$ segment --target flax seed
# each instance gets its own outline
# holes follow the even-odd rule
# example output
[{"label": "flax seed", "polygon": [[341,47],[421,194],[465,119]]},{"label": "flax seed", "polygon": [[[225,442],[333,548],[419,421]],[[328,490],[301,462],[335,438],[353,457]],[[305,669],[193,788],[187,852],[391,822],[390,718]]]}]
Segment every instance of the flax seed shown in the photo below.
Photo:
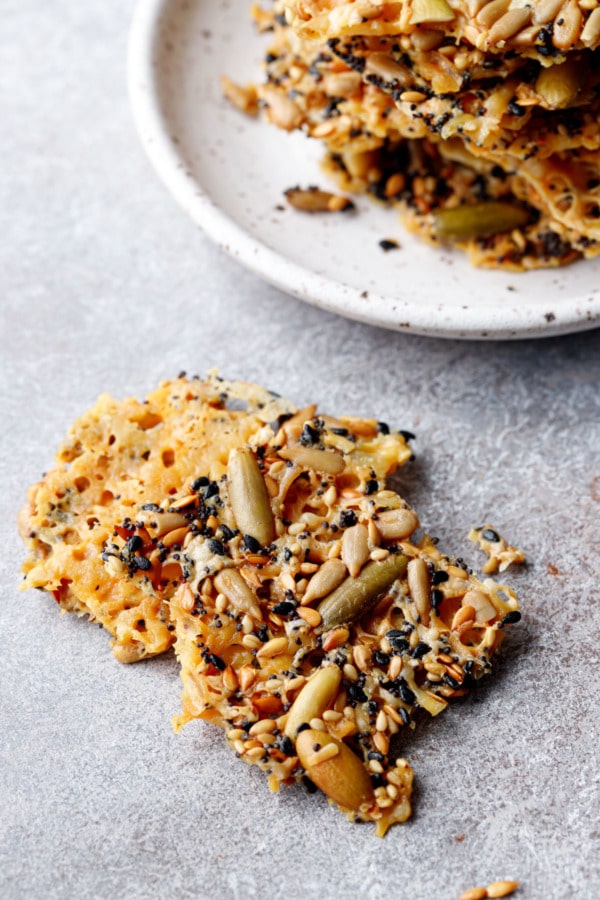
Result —
[{"label": "flax seed", "polygon": [[302,606],[296,610],[298,616],[304,620],[310,627],[315,628],[321,624],[321,618],[320,614],[317,610],[310,607]]},{"label": "flax seed", "polygon": [[461,607],[455,614],[452,621],[451,628],[454,631],[467,622],[475,620],[475,611],[473,607],[468,605]]},{"label": "flax seed", "polygon": [[385,548],[377,548],[370,552],[370,559],[376,561],[381,561],[385,559],[389,556],[389,551]]},{"label": "flax seed", "polygon": [[348,680],[353,682],[357,681],[359,676],[356,668],[350,663],[346,663],[343,667],[343,671],[344,677]]},{"label": "flax seed", "polygon": [[309,725],[311,729],[315,730],[322,731],[326,730],[323,720],[319,717],[315,717],[310,720]]}]

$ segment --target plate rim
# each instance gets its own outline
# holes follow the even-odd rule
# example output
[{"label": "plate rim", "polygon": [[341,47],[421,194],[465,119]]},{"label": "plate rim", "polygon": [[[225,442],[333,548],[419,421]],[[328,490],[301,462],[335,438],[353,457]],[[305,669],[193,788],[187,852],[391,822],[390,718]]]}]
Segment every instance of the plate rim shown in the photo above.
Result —
[{"label": "plate rim", "polygon": [[[160,41],[162,23],[177,0],[138,0],[132,16],[128,39],[127,74],[129,101],[137,133],[147,157],[159,178],[178,204],[212,241],[252,272],[284,292],[325,311],[371,325],[410,334],[439,338],[477,340],[512,340],[558,336],[592,329],[600,325],[600,295],[585,313],[577,314],[576,305],[585,302],[582,298],[571,298],[571,316],[556,316],[553,321],[517,322],[505,315],[500,322],[490,321],[488,308],[484,319],[474,305],[462,309],[460,327],[437,325],[431,321],[431,306],[426,307],[428,313],[423,317],[418,306],[400,297],[388,298],[369,290],[369,297],[377,312],[365,313],[360,289],[328,278],[299,265],[273,250],[248,232],[218,206],[205,188],[187,168],[168,129],[168,118],[161,108],[158,73],[154,62]],[[388,308],[394,311],[394,316],[380,313]],[[406,305],[405,316],[398,305]]]}]

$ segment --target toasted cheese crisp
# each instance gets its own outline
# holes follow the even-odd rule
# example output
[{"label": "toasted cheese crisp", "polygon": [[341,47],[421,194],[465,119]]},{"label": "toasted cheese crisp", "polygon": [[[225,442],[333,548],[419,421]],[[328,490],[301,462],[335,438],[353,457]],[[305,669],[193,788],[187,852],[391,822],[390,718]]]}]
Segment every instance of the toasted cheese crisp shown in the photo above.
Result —
[{"label": "toasted cheese crisp", "polygon": [[514,0],[402,0],[393,3],[386,0],[281,0],[281,7],[296,31],[304,37],[322,42],[335,38],[354,35],[369,36],[393,35],[400,37],[440,34],[452,42],[461,41],[491,53],[517,52],[546,62],[548,58],[563,57],[574,50],[597,47],[600,43],[600,13],[597,2],[579,3],[575,0],[544,0],[534,3],[524,3]]},{"label": "toasted cheese crisp", "polygon": [[[184,687],[179,727],[194,718],[220,725],[237,757],[268,772],[271,789],[293,782],[312,782],[351,819],[374,822],[379,835],[411,814],[412,769],[397,749],[398,740],[421,708],[435,716],[487,671],[507,625],[521,618],[514,592],[489,580],[480,583],[468,570],[441,553],[427,537],[417,544],[411,539],[419,523],[417,515],[384,480],[410,453],[401,435],[380,433],[375,422],[320,416],[310,409],[299,412],[270,437],[265,431],[247,447],[231,450],[225,476],[175,501],[177,508],[186,511],[187,531],[177,551],[162,553],[161,566],[168,572],[156,587],[168,596]],[[131,539],[152,526],[141,523],[106,548],[129,571],[132,581],[140,580],[139,566],[131,566]],[[153,558],[152,546],[140,551]]]},{"label": "toasted cheese crisp", "polygon": [[[125,663],[165,651],[174,640],[162,597],[153,590],[141,590],[135,581],[123,579],[122,567],[114,560],[102,561],[104,546],[113,536],[115,525],[127,520],[142,504],[149,508],[158,503],[169,509],[169,503],[198,473],[219,479],[227,461],[229,450],[245,443],[269,418],[293,411],[293,406],[257,386],[226,382],[212,375],[206,382],[182,377],[164,383],[143,402],[133,399],[119,401],[105,395],[73,425],[56,457],[56,464],[28,493],[28,504],[20,516],[20,528],[30,553],[24,565],[24,588],[38,588],[50,593],[62,608],[101,623],[113,637],[114,654]],[[138,559],[131,543],[133,557],[150,586],[153,572],[143,557]],[[186,522],[177,511],[166,513],[171,522]],[[230,408],[230,400],[246,405],[245,409]]]}]

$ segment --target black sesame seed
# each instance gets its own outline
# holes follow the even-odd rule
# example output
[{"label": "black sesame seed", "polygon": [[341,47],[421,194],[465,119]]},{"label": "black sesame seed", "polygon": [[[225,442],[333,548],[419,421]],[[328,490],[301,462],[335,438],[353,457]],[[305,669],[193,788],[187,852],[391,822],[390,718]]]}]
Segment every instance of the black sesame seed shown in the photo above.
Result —
[{"label": "black sesame seed", "polygon": [[354,526],[358,521],[356,513],[352,509],[341,510],[340,517],[340,526],[345,528]]},{"label": "black sesame seed", "polygon": [[435,587],[431,592],[431,604],[434,610],[437,610],[440,606],[444,599],[444,593]]},{"label": "black sesame seed", "polygon": [[205,492],[204,490],[204,495],[205,499],[208,499],[219,494],[219,487],[217,482],[211,481],[207,486]]},{"label": "black sesame seed", "polygon": [[403,721],[403,725],[410,725],[411,720],[409,712],[405,708],[401,707],[398,710],[398,712]]},{"label": "black sesame seed", "polygon": [[358,703],[366,702],[368,699],[367,695],[360,685],[354,683],[349,686],[348,691],[348,696],[353,700]]},{"label": "black sesame seed", "polygon": [[388,631],[385,635],[391,646],[396,650],[400,652],[407,650],[409,648],[409,644],[403,632],[397,629],[393,629]]},{"label": "black sesame seed", "polygon": [[501,625],[511,624],[515,624],[520,621],[522,617],[520,611],[511,611],[502,618]]},{"label": "black sesame seed", "polygon": [[294,747],[293,743],[290,738],[284,735],[280,735],[276,742],[275,746],[282,752],[289,756],[294,754]]},{"label": "black sesame seed", "polygon": [[210,480],[205,476],[201,476],[192,483],[191,487],[193,491],[198,492],[202,488],[208,486]]},{"label": "black sesame seed", "polygon": [[487,541],[494,543],[499,543],[501,539],[497,532],[489,528],[485,528],[481,533],[481,537]]},{"label": "black sesame seed", "polygon": [[146,571],[150,569],[152,565],[150,561],[146,558],[142,556],[134,556],[131,561],[133,566],[139,570]]},{"label": "black sesame seed", "polygon": [[217,655],[212,653],[208,653],[206,658],[208,662],[212,664],[216,668],[220,671],[224,671],[226,668],[226,662]]},{"label": "black sesame seed", "polygon": [[220,524],[220,530],[221,536],[223,541],[227,542],[231,540],[236,533],[225,524]]},{"label": "black sesame seed", "polygon": [[143,544],[142,538],[138,535],[134,535],[126,541],[126,548],[130,553],[134,553],[142,548]]},{"label": "black sesame seed", "polygon": [[423,642],[419,642],[410,653],[410,656],[415,659],[419,659],[423,657],[431,649],[427,643]]},{"label": "black sesame seed", "polygon": [[300,438],[300,443],[306,446],[309,446],[319,442],[319,431],[307,422],[304,426]]},{"label": "black sesame seed", "polygon": [[258,540],[251,535],[247,534],[243,534],[243,542],[245,549],[252,553],[259,553],[261,546]]},{"label": "black sesame seed", "polygon": [[378,650],[375,650],[372,656],[373,662],[378,666],[382,668],[386,668],[390,660],[390,656],[382,651]]},{"label": "black sesame seed", "polygon": [[432,574],[431,578],[431,582],[434,586],[445,582],[449,580],[449,576],[447,572],[443,570],[437,570]]},{"label": "black sesame seed", "polygon": [[287,616],[292,614],[296,608],[297,603],[287,602],[280,602],[273,607],[272,612],[278,615]]},{"label": "black sesame seed", "polygon": [[399,683],[399,687],[398,687],[400,699],[404,702],[410,705],[414,704],[416,701],[416,697],[412,690],[408,686],[403,679],[398,679]]},{"label": "black sesame seed", "polygon": [[221,556],[225,555],[225,548],[222,542],[216,538],[208,541],[208,547],[213,554]]},{"label": "black sesame seed", "polygon": [[316,793],[318,789],[314,783],[307,776],[303,776],[302,781],[304,786],[309,794],[312,794]]}]

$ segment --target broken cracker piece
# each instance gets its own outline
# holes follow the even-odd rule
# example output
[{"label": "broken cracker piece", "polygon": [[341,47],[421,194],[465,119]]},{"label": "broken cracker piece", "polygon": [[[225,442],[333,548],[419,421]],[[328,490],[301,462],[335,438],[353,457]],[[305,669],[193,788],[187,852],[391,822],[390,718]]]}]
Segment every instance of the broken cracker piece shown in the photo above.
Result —
[{"label": "broken cracker piece", "polygon": [[524,552],[510,545],[494,527],[490,525],[470,529],[468,540],[476,542],[489,558],[481,570],[487,574],[492,574],[497,571],[503,572],[511,565],[525,563],[526,559]]},{"label": "broken cracker piece", "polygon": [[[413,770],[394,748],[396,736],[413,723],[419,708],[437,716],[453,697],[462,696],[474,680],[488,672],[506,625],[520,617],[513,592],[489,579],[483,583],[438,550],[431,541],[411,542],[419,519],[401,497],[385,485],[385,476],[404,452],[397,436],[379,434],[375,424],[358,420],[318,418],[311,410],[297,413],[269,439],[245,449],[243,466],[233,450],[224,477],[195,499],[181,498],[188,511],[188,530],[177,550],[162,552],[161,563],[171,575],[156,586],[167,593],[184,687],[179,727],[196,718],[220,725],[237,757],[268,772],[270,789],[285,783],[312,781],[352,820],[374,821],[377,835],[409,817]],[[122,539],[110,546],[135,581],[142,573],[128,566],[128,540]]]}]

